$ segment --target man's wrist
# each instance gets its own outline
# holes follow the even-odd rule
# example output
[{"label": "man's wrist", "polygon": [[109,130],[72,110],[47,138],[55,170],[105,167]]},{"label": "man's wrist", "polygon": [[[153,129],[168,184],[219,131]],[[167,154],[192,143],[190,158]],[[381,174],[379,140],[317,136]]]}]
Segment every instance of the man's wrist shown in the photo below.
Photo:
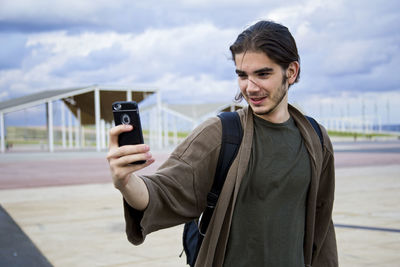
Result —
[{"label": "man's wrist", "polygon": [[117,180],[114,184],[115,188],[122,192],[127,186],[132,176],[132,174],[130,174],[125,177],[125,178]]}]

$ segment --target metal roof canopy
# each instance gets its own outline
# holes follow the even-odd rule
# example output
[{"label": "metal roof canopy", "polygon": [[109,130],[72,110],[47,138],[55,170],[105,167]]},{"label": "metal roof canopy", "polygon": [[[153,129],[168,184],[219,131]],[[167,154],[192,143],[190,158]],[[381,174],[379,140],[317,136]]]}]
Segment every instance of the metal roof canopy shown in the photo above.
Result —
[{"label": "metal roof canopy", "polygon": [[17,98],[2,102],[0,102],[0,112],[4,114],[21,110],[47,103],[47,102],[52,101],[62,100],[76,117],[77,115],[77,109],[81,109],[82,124],[95,124],[95,90],[98,89],[100,93],[100,118],[105,120],[106,122],[110,122],[114,119],[112,117],[111,104],[115,101],[127,99],[135,100],[136,102],[140,102],[150,95],[157,92],[157,89],[132,89],[135,87],[123,87],[99,86],[96,85],[88,87],[66,89],[60,90],[49,90]]},{"label": "metal roof canopy", "polygon": [[[49,90],[9,100],[0,103],[1,152],[5,152],[4,137],[5,130],[4,125],[4,114],[17,111],[44,104],[46,104],[52,108],[52,101],[62,100],[73,114],[80,118],[81,125],[96,124],[97,134],[98,132],[99,122],[101,119],[107,122],[112,122],[113,118],[111,105],[114,101],[129,100],[140,102],[150,95],[158,92],[158,89],[152,88],[139,88],[132,86],[122,86],[124,87],[92,85],[87,87],[58,90]],[[52,115],[50,114],[47,119],[52,121]],[[49,144],[50,150],[52,152],[52,144]],[[49,137],[53,134],[49,131]],[[100,150],[99,145],[96,150]]]}]

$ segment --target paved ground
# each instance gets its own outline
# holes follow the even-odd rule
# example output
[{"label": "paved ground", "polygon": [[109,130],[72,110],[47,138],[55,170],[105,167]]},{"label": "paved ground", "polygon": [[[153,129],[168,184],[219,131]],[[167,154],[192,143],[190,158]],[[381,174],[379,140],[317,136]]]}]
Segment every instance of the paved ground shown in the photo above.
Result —
[{"label": "paved ground", "polygon": [[[139,247],[132,246],[125,238],[121,196],[111,185],[104,153],[84,152],[67,152],[45,153],[31,152],[29,153],[9,153],[0,155],[0,204],[49,261],[56,266],[185,266],[185,259],[177,257],[182,252],[181,239],[182,227],[180,226],[154,233]],[[336,196],[334,212],[341,266],[399,266],[400,260],[400,212],[398,208],[400,203],[400,141],[383,142],[335,143],[337,175],[336,180]],[[157,163],[143,172],[151,172],[166,159],[168,152],[155,153]],[[9,240],[1,235],[0,240],[0,248],[8,245]]]}]

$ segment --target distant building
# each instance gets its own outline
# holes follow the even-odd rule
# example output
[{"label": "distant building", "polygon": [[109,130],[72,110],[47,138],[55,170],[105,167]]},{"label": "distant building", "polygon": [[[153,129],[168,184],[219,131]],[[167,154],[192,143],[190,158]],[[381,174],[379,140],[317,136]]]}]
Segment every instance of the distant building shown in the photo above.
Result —
[{"label": "distant building", "polygon": [[[61,90],[49,90],[5,101],[0,103],[0,142],[1,152],[5,152],[6,148],[5,138],[6,134],[4,119],[5,114],[21,110],[40,105],[46,105],[46,117],[48,137],[48,149],[50,152],[54,151],[54,142],[53,107],[53,103],[60,100],[63,102],[61,115],[62,141],[62,147],[67,149],[67,121],[65,115],[64,107],[68,108],[68,139],[69,147],[72,147],[73,141],[76,148],[81,148],[83,144],[83,133],[81,130],[81,125],[95,125],[96,133],[96,150],[99,151],[106,148],[106,125],[110,125],[113,120],[111,105],[114,101],[131,100],[138,102],[142,101],[150,95],[159,93],[157,88],[138,88],[134,86],[125,86],[125,87],[92,85],[87,87],[65,89]],[[71,116],[74,116],[78,121],[78,126],[75,130],[75,140],[72,140],[73,132],[71,124]],[[157,106],[161,104],[158,97]],[[161,134],[161,128],[157,131]]]}]

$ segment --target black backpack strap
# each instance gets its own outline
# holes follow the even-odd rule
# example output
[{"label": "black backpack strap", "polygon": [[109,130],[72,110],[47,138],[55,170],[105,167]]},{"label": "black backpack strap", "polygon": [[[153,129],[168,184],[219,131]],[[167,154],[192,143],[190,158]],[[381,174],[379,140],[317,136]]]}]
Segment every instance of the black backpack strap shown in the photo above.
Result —
[{"label": "black backpack strap", "polygon": [[324,144],[323,139],[322,132],[319,125],[315,119],[311,117],[307,116],[305,116],[307,119],[311,124],[318,135],[319,137],[322,148],[323,150]]},{"label": "black backpack strap", "polygon": [[222,124],[222,136],[221,147],[216,170],[212,187],[207,196],[207,207],[202,216],[199,228],[201,234],[204,235],[210,221],[220,193],[226,178],[228,171],[238,152],[243,135],[243,131],[240,118],[237,112],[223,112],[218,115]]},{"label": "black backpack strap", "polygon": [[[242,140],[243,132],[240,120],[238,113],[234,112],[224,112],[217,115],[221,119],[222,127],[222,140],[219,158],[214,178],[214,182],[210,193],[217,196],[217,199],[221,191],[227,175],[229,169],[238,152],[241,141]],[[209,204],[215,206],[217,201],[213,201],[215,200],[212,196]]]}]

